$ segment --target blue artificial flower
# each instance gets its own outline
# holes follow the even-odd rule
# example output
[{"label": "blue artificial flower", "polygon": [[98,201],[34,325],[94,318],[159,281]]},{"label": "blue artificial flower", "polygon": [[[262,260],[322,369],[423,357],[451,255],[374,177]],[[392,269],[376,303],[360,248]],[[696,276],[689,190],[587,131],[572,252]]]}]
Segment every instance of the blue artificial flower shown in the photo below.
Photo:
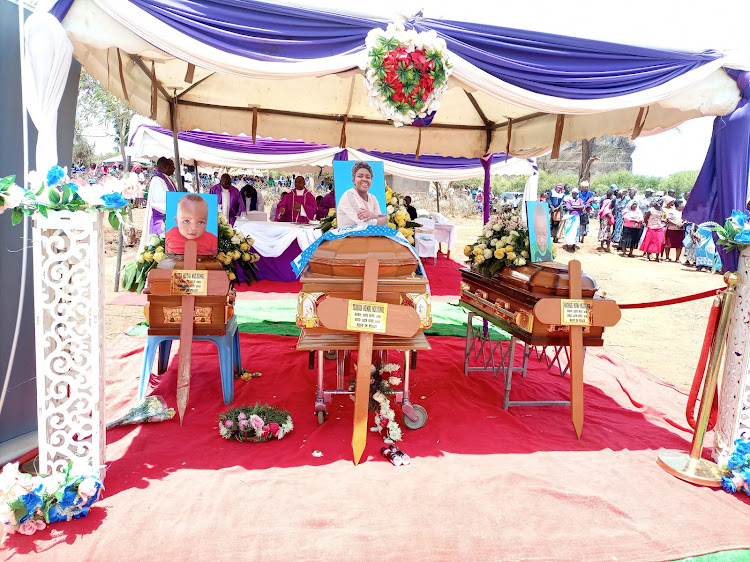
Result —
[{"label": "blue artificial flower", "polygon": [[70,182],[69,181],[66,185],[73,193],[77,192],[79,186],[77,184]]},{"label": "blue artificial flower", "polygon": [[750,223],[746,223],[742,231],[735,236],[734,239],[735,242],[743,244],[750,244]]},{"label": "blue artificial flower", "polygon": [[53,186],[59,184],[63,180],[65,176],[65,172],[63,168],[59,166],[53,166],[48,172],[46,182],[48,186]]},{"label": "blue artificial flower", "polygon": [[41,486],[35,490],[24,495],[19,498],[27,509],[27,513],[23,516],[19,522],[19,524],[23,524],[34,516],[38,508],[42,506],[43,502],[39,492],[41,492]]},{"label": "blue artificial flower", "polygon": [[64,509],[57,503],[56,503],[50,507],[47,514],[47,518],[49,523],[53,523],[63,521],[67,521],[68,517],[65,509]]},{"label": "blue artificial flower", "polygon": [[731,213],[730,219],[737,223],[740,226],[744,227],[747,221],[747,217],[745,213],[741,211],[736,210]]},{"label": "blue artificial flower", "polygon": [[744,439],[737,439],[734,444],[735,447],[735,451],[743,455],[750,455],[750,440]]},{"label": "blue artificial flower", "polygon": [[66,487],[63,493],[62,497],[59,501],[59,505],[64,509],[71,507],[76,506],[77,503],[80,503],[80,498],[77,492],[77,487],[71,485]]},{"label": "blue artificial flower", "polygon": [[117,193],[110,193],[101,196],[102,201],[104,202],[104,206],[108,208],[117,208],[125,206],[129,203],[121,194]]},{"label": "blue artificial flower", "polygon": [[731,478],[730,478],[723,476],[721,477],[722,483],[722,487],[724,491],[730,493],[734,493],[736,492],[736,488]]},{"label": "blue artificial flower", "polygon": [[735,451],[730,456],[727,462],[727,465],[730,470],[733,470],[740,467],[745,464],[746,461],[745,456]]}]

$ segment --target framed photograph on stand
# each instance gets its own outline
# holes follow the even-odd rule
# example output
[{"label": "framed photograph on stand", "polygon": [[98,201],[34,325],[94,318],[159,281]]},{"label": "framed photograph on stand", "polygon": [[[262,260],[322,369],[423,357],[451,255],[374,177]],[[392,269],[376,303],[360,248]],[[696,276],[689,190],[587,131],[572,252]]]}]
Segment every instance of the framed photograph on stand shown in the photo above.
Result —
[{"label": "framed photograph on stand", "polygon": [[527,224],[529,231],[530,262],[540,262],[553,261],[551,232],[550,223],[550,212],[547,202],[526,201]]},{"label": "framed photograph on stand", "polygon": [[165,249],[167,254],[184,254],[185,242],[189,240],[195,240],[197,244],[197,255],[216,256],[218,253],[218,196],[210,194],[201,194],[177,192],[168,192],[166,198],[166,245]]},{"label": "framed photograph on stand", "polygon": [[385,183],[383,163],[379,161],[333,161],[338,228],[387,224],[387,207],[385,197]]}]

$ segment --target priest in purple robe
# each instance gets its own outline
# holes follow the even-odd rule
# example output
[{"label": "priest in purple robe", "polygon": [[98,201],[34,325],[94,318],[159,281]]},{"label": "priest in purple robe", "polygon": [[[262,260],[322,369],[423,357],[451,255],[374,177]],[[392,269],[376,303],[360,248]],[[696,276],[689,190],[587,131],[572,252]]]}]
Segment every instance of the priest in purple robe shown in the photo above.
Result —
[{"label": "priest in purple robe", "polygon": [[246,209],[241,196],[239,190],[232,185],[230,174],[223,174],[220,179],[220,183],[213,186],[208,192],[218,196],[218,203],[221,211],[228,220],[229,224],[233,226],[237,217],[243,213]]},{"label": "priest in purple robe", "polygon": [[307,223],[315,216],[317,205],[314,195],[305,188],[305,181],[303,176],[297,176],[295,179],[295,189],[290,192],[278,203],[276,215],[276,221],[283,222]]}]

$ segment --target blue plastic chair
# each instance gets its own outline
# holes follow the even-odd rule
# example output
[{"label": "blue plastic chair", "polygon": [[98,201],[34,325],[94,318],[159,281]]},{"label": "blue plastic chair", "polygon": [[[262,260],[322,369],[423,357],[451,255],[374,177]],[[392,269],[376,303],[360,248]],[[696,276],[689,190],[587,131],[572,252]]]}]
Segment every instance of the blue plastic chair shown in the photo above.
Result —
[{"label": "blue plastic chair", "polygon": [[[235,315],[227,323],[227,329],[225,335],[215,336],[193,336],[193,341],[211,341],[217,346],[219,357],[223,398],[225,404],[233,403],[234,396],[234,373],[241,374],[242,370],[238,328]],[[173,339],[179,340],[180,335],[148,335],[144,354],[144,359],[138,394],[139,400],[144,399],[147,392],[155,355],[158,347],[159,354],[158,363],[158,374],[164,373],[167,369]]]}]

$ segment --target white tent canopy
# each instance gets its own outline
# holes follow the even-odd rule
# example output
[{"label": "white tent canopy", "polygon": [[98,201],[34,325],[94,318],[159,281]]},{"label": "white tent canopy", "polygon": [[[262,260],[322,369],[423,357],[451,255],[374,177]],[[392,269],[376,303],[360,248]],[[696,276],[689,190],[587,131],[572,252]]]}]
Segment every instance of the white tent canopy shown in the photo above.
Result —
[{"label": "white tent canopy", "polygon": [[[342,150],[338,147],[325,147],[295,154],[260,154],[232,151],[178,138],[180,156],[183,162],[195,161],[202,165],[269,170],[300,171],[310,171],[311,166],[327,171],[331,170],[334,156]],[[384,173],[417,180],[432,181],[454,181],[485,175],[480,163],[476,167],[434,168],[419,166],[417,161],[412,165],[396,162],[347,147],[348,157],[352,160],[375,160],[384,162]],[[144,122],[137,115],[131,124],[132,135],[130,143],[134,155],[155,159],[171,153],[173,149],[173,138],[171,132],[140,125]],[[534,164],[530,160],[510,157],[506,161],[502,158],[496,158],[489,172],[493,175],[519,175],[530,176],[535,173]],[[196,139],[200,139],[200,131],[194,131]]]},{"label": "white tent canopy", "polygon": [[[100,162],[103,164],[118,163],[123,163],[123,158],[121,154],[120,154],[104,159]],[[151,160],[143,158],[139,158],[131,156],[130,158],[131,162],[137,162],[143,164],[151,164]]]},{"label": "white tent canopy", "polygon": [[[739,89],[721,67],[750,68],[747,52],[739,51],[740,26],[725,14],[676,8],[669,12],[669,20],[650,17],[654,2],[644,11],[631,7],[616,14],[618,28],[630,31],[623,43],[664,41],[662,37],[679,37],[674,48],[694,52],[711,47],[724,49],[725,55],[648,89],[599,99],[570,99],[531,92],[498,79],[457,56],[453,58],[454,71],[432,126],[394,128],[370,105],[359,65],[363,60],[362,52],[284,63],[252,59],[222,50],[185,34],[129,2],[118,0],[75,0],[62,23],[74,46],[74,55],[91,74],[140,113],[153,116],[163,127],[180,130],[205,129],[295,139],[335,146],[342,144],[383,151],[477,157],[490,152],[506,152],[523,158],[549,152],[558,126],[560,143],[607,134],[633,135],[634,129],[644,135],[659,133],[693,117],[728,114],[739,102]],[[424,14],[437,19],[446,14],[456,19],[553,31],[572,27],[559,27],[559,11],[577,12],[573,7],[531,2],[516,10],[489,10],[486,2],[470,1],[446,6],[436,1],[437,14]],[[585,29],[613,42],[612,14],[609,10],[587,9]],[[400,21],[414,3],[406,2],[377,3],[378,17],[386,21]],[[317,10],[341,13],[342,9],[331,1],[306,2]],[[715,43],[701,44],[705,36],[695,32],[711,29]],[[623,22],[628,18],[634,19],[632,27]]]}]

